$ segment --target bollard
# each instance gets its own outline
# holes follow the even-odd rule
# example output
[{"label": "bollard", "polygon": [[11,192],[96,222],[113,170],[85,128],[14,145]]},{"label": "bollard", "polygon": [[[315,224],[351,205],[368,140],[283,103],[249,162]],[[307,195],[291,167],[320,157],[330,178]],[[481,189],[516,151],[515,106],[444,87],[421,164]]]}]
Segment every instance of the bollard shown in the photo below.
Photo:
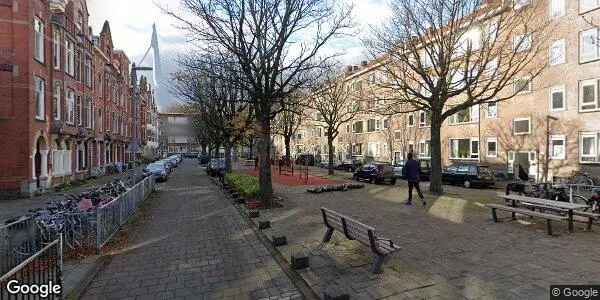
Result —
[{"label": "bollard", "polygon": [[271,224],[270,221],[259,221],[258,225],[258,229],[261,230],[262,230],[266,229],[271,228]]},{"label": "bollard", "polygon": [[309,267],[309,258],[306,254],[299,252],[301,253],[292,254],[291,257],[291,265],[292,269],[297,270],[304,269]]},{"label": "bollard", "polygon": [[287,245],[287,240],[286,236],[282,235],[272,235],[272,244],[274,247],[278,247],[282,246]]}]

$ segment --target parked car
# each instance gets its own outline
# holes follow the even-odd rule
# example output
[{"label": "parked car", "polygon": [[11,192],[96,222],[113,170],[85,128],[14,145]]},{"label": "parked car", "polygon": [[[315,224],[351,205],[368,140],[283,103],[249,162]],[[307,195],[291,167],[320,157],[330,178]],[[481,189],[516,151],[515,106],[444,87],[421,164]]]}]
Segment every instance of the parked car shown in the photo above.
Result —
[{"label": "parked car", "polygon": [[370,163],[360,168],[354,173],[353,178],[355,180],[365,180],[371,183],[383,183],[387,181],[393,185],[396,183],[396,178],[394,175],[393,168],[390,164],[386,163]]},{"label": "parked car", "polygon": [[163,182],[168,180],[169,172],[167,169],[167,166],[163,163],[157,162],[159,163],[153,163],[146,166],[143,170],[145,175],[149,176],[150,175],[155,176],[153,177],[157,180],[155,181],[159,181]]},{"label": "parked car", "polygon": [[210,156],[205,154],[206,155],[199,154],[197,157],[198,161],[200,165],[205,165],[209,163],[210,161]]},{"label": "parked car", "polygon": [[217,176],[225,171],[225,163],[224,159],[220,159],[218,158],[216,159],[211,159],[206,168],[206,171],[208,175],[213,177]]},{"label": "parked car", "polygon": [[446,171],[442,172],[442,179],[443,183],[457,185],[461,185],[466,188],[477,187],[490,187],[495,185],[495,178],[491,169],[485,165],[474,163],[457,163],[448,167]]},{"label": "parked car", "polygon": [[153,163],[156,163],[163,164],[167,170],[169,174],[171,173],[174,167],[172,162],[167,159],[162,159],[164,160],[160,160]]},{"label": "parked car", "polygon": [[427,159],[419,159],[418,161],[419,163],[421,172],[420,173],[420,180],[423,181],[430,181],[431,177],[431,172],[432,174],[431,167],[431,161]]},{"label": "parked car", "polygon": [[354,159],[346,159],[348,160],[344,160],[339,164],[335,166],[335,169],[338,170],[346,171],[354,173],[361,165],[361,161]]},{"label": "parked car", "polygon": [[315,156],[311,154],[302,154],[298,155],[295,162],[297,165],[314,166],[315,164]]},{"label": "parked car", "polygon": [[406,162],[407,161],[401,160],[394,162],[393,169],[394,177],[398,179],[402,179],[404,178],[403,169]]},{"label": "parked car", "polygon": [[[326,157],[318,164],[320,168],[328,168],[329,166],[329,161],[328,157]],[[340,161],[336,158],[334,158],[333,163],[334,169],[337,168],[338,165],[340,165]]]}]

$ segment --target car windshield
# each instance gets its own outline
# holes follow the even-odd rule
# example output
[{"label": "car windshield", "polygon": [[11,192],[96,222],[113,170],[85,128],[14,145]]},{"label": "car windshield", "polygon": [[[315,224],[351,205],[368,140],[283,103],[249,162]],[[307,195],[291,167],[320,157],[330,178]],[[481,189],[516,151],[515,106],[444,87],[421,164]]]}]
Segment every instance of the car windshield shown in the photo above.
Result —
[{"label": "car windshield", "polygon": [[163,168],[163,166],[156,164],[152,164],[147,166],[147,169],[153,171],[162,170]]}]

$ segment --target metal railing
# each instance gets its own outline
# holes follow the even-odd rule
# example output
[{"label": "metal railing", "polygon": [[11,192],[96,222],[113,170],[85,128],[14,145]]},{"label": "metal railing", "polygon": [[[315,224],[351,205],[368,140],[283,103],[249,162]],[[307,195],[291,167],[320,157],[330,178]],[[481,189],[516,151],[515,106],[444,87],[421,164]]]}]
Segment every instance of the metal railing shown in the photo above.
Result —
[{"label": "metal railing", "polygon": [[96,211],[96,248],[98,252],[114,235],[129,218],[136,213],[140,203],[147,198],[154,189],[155,180],[153,176],[149,176],[138,183],[126,192],[114,200],[100,207]]},{"label": "metal railing", "polygon": [[42,248],[42,240],[34,220],[30,217],[24,217],[14,222],[1,227],[0,228],[0,274],[3,274],[15,267]]},{"label": "metal railing", "polygon": [[[62,299],[62,273],[63,267],[62,244],[62,235],[59,238],[44,246],[38,251],[0,277],[0,300],[9,299]],[[24,285],[28,285],[27,290],[18,288]],[[56,286],[60,287],[58,293],[54,293]],[[35,284],[37,288],[32,287]]]}]

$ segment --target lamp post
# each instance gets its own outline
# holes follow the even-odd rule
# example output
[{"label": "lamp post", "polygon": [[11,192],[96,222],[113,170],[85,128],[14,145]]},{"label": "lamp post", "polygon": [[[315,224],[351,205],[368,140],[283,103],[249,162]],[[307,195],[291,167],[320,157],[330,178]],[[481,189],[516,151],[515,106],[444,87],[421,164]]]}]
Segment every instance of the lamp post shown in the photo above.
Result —
[{"label": "lamp post", "polygon": [[154,69],[150,67],[138,67],[133,62],[131,70],[132,94],[132,108],[133,130],[133,134],[132,141],[130,144],[130,153],[137,153],[140,151],[139,128],[139,113],[140,94],[138,84],[137,71],[151,71]]},{"label": "lamp post", "polygon": [[548,115],[547,114],[546,121],[546,130],[547,128],[546,135],[546,148],[545,163],[544,178],[547,183],[548,181],[549,170],[550,156],[550,142],[551,130],[550,125],[551,121],[556,121],[559,119],[558,118]]}]

